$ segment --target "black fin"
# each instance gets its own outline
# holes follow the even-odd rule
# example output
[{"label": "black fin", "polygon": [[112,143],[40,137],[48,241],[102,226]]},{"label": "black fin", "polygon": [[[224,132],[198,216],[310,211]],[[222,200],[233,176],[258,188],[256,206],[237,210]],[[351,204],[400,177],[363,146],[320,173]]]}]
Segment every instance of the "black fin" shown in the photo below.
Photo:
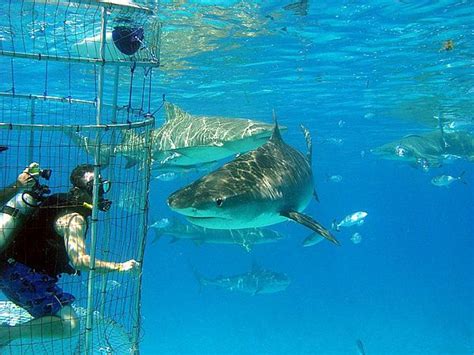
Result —
[{"label": "black fin", "polygon": [[323,226],[308,216],[303,214],[296,211],[284,211],[279,214],[296,222],[301,224],[311,229],[320,235],[337,245],[340,245],[339,241]]},{"label": "black fin", "polygon": [[0,145],[0,152],[2,152],[9,149],[8,148],[8,147],[3,145]]},{"label": "black fin", "polygon": [[282,139],[279,128],[275,112],[273,109],[274,128],[270,140],[274,140],[281,141]]}]

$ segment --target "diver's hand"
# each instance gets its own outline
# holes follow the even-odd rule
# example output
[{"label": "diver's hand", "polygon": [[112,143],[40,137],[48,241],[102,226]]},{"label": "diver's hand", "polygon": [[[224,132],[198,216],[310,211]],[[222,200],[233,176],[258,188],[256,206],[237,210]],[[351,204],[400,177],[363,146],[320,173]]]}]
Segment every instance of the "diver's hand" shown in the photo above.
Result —
[{"label": "diver's hand", "polygon": [[118,264],[118,271],[121,272],[127,272],[131,271],[138,270],[140,266],[140,263],[133,259],[132,259],[125,262]]},{"label": "diver's hand", "polygon": [[37,183],[31,174],[31,171],[38,168],[39,164],[34,162],[24,169],[22,173],[18,176],[16,184],[18,189],[19,188],[30,188],[32,187]]}]

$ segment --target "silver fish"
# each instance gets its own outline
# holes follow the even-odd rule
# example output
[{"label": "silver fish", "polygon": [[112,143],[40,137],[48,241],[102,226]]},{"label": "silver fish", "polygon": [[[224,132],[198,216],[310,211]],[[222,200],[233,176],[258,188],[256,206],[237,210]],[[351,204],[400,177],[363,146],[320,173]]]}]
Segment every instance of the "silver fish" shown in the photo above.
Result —
[{"label": "silver fish", "polygon": [[368,213],[364,211],[360,211],[353,213],[344,217],[339,223],[334,220],[331,227],[337,231],[339,231],[341,227],[349,227],[355,225],[360,225],[364,223],[364,220]]},{"label": "silver fish", "polygon": [[436,186],[441,187],[448,187],[453,183],[457,181],[459,181],[465,184],[467,183],[463,180],[463,179],[465,172],[464,170],[459,176],[455,177],[448,175],[439,175],[432,178],[431,183]]}]

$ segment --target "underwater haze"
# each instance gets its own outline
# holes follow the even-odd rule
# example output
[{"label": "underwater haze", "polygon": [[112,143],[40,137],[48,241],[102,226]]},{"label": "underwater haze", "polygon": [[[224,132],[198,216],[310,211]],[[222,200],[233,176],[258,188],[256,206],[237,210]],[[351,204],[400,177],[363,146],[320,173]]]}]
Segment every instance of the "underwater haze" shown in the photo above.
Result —
[{"label": "underwater haze", "polygon": [[[305,211],[327,227],[355,211],[367,211],[365,223],[334,232],[342,245],[338,247],[326,241],[310,247],[301,247],[310,231],[290,221],[269,227],[288,236],[285,240],[270,244],[256,245],[249,254],[240,246],[194,244],[185,240],[169,244],[166,236],[146,247],[142,353],[179,354],[362,354],[356,342],[361,340],[366,354],[471,354],[474,350],[474,202],[474,170],[472,162],[459,159],[425,171],[414,164],[382,159],[370,153],[373,148],[411,134],[422,134],[439,129],[438,117],[464,130],[473,131],[474,87],[472,2],[466,1],[302,1],[294,3],[290,1],[206,1],[162,2],[163,29],[161,82],[154,90],[191,113],[249,118],[271,122],[274,109],[280,124],[288,127],[283,140],[303,152],[307,151],[300,123],[309,128],[313,139],[313,170],[320,203],[313,201]],[[252,295],[209,287],[200,287],[193,274],[193,267],[207,277],[248,273],[253,262],[273,271],[286,273],[292,281],[285,292]],[[168,194],[198,178],[198,174],[169,182],[152,180],[150,220],[173,217],[165,202]],[[443,174],[457,176],[464,171],[465,184],[457,181],[446,188],[431,184],[432,177]],[[350,238],[357,232],[361,238],[357,245]]]}]

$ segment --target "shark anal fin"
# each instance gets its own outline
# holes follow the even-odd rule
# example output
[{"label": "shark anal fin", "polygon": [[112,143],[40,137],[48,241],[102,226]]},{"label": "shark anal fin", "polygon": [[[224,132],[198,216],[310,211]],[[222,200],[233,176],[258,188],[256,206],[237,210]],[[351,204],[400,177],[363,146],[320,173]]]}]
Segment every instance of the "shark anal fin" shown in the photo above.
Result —
[{"label": "shark anal fin", "polygon": [[337,245],[340,245],[339,241],[324,227],[316,221],[310,217],[296,211],[285,211],[280,213],[281,215],[305,226],[311,229],[320,235]]}]

